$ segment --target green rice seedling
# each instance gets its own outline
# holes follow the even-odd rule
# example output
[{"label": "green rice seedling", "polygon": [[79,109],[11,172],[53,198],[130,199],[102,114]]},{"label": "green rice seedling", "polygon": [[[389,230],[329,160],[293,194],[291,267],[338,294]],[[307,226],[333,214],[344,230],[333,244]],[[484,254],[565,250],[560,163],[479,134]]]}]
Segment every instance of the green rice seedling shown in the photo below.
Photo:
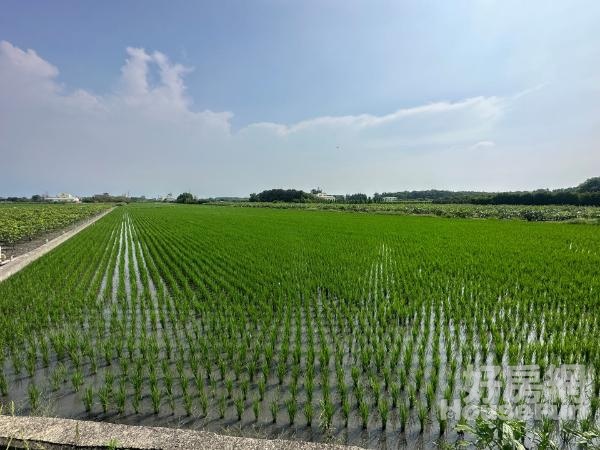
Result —
[{"label": "green rice seedling", "polygon": [[167,394],[168,403],[171,410],[171,414],[174,414],[175,412],[176,405],[175,404],[175,399],[173,394]]},{"label": "green rice seedling", "polygon": [[427,408],[430,409],[432,408],[432,405],[435,399],[435,392],[433,383],[429,382],[427,385],[426,394],[425,392]]},{"label": "green rice seedling", "polygon": [[210,380],[210,386],[211,394],[213,398],[216,398],[217,392],[217,380],[213,378],[213,379]]},{"label": "green rice seedling", "polygon": [[374,401],[375,407],[378,407],[379,400],[381,396],[381,389],[379,381],[373,376],[370,379],[370,384]]},{"label": "green rice seedling", "polygon": [[313,398],[314,388],[314,379],[311,377],[307,377],[305,381],[305,389],[308,401],[311,402]]},{"label": "green rice seedling", "polygon": [[29,401],[31,410],[35,412],[38,408],[40,404],[41,392],[33,382],[29,384],[28,391]]},{"label": "green rice seedling", "polygon": [[242,359],[236,359],[234,362],[233,366],[234,370],[235,380],[238,381],[242,372],[243,368],[243,364]]},{"label": "green rice seedling", "polygon": [[[207,360],[206,359],[204,368],[205,366],[206,377],[209,382],[210,382],[213,380],[212,373],[213,369],[212,368],[212,364]],[[220,379],[224,379],[224,372],[223,375]]]},{"label": "green rice seedling", "polygon": [[291,396],[293,397],[291,398],[296,398],[298,393],[298,385],[297,380],[292,379],[292,381],[289,386]]},{"label": "green rice seedling", "polygon": [[83,401],[85,409],[86,412],[90,413],[93,406],[93,403],[94,395],[93,388],[90,386],[85,389],[83,397]]},{"label": "green rice seedling", "polygon": [[304,406],[303,410],[305,419],[306,421],[307,427],[311,427],[312,425],[312,421],[314,412],[312,403],[309,401],[307,401]]},{"label": "green rice seedling", "polygon": [[361,418],[362,424],[362,428],[366,430],[368,426],[369,416],[369,406],[367,402],[363,400],[359,402],[358,406],[359,414]]},{"label": "green rice seedling", "polygon": [[150,396],[154,415],[155,414],[159,414],[162,396],[161,390],[158,387],[156,383],[152,383],[150,387]]},{"label": "green rice seedling", "polygon": [[249,380],[247,379],[245,379],[241,382],[240,387],[242,393],[243,399],[245,401],[246,401],[249,387]]},{"label": "green rice seedling", "polygon": [[105,360],[106,365],[111,365],[113,360],[114,352],[112,341],[108,340],[107,339],[102,346],[103,351],[103,355]]},{"label": "green rice seedling", "polygon": [[40,346],[40,350],[42,357],[43,366],[46,368],[49,366],[50,356],[49,351],[49,347],[47,341],[45,337],[41,337],[39,341]]},{"label": "green rice seedling", "polygon": [[226,365],[225,360],[223,360],[220,356],[217,363],[219,370],[219,372],[221,380],[223,380],[225,379],[226,371]]},{"label": "green rice seedling", "polygon": [[401,390],[404,390],[407,384],[407,373],[403,370],[402,369],[399,373],[399,383]]},{"label": "green rice seedling", "polygon": [[111,392],[109,388],[105,385],[98,389],[97,395],[101,405],[103,413],[106,414],[107,412],[111,397]]},{"label": "green rice seedling", "polygon": [[252,408],[254,416],[256,422],[258,422],[260,414],[260,403],[258,399],[255,399],[252,404]]},{"label": "green rice seedling", "polygon": [[82,357],[80,351],[76,348],[74,351],[70,353],[70,358],[75,369],[79,369],[81,366],[81,361]]},{"label": "green rice seedling", "polygon": [[386,397],[381,397],[378,403],[378,408],[382,424],[382,430],[385,430],[387,426],[387,423],[389,411],[389,407]]},{"label": "green rice seedling", "polygon": [[117,408],[117,410],[118,414],[123,415],[125,411],[125,406],[127,395],[124,380],[122,380],[119,384],[119,386],[115,394],[115,401]]},{"label": "green rice seedling", "polygon": [[295,397],[292,397],[286,401],[286,408],[288,413],[289,421],[290,425],[294,425],[294,423],[297,411],[297,402]]},{"label": "green rice seedling", "polygon": [[426,406],[419,402],[419,404],[417,408],[417,414],[420,426],[420,434],[423,434],[428,414]]},{"label": "green rice seedling", "polygon": [[218,404],[219,418],[222,419],[225,417],[226,405],[226,398],[223,394],[219,399]]},{"label": "green rice seedling", "polygon": [[424,370],[420,367],[416,370],[415,377],[415,388],[416,392],[421,392],[421,386],[423,382],[424,378]]},{"label": "green rice seedling", "polygon": [[398,383],[394,382],[391,385],[391,389],[392,408],[397,408],[400,395],[400,387]]},{"label": "green rice seedling", "polygon": [[128,378],[129,372],[129,360],[125,358],[121,358],[119,361],[120,371],[121,375],[124,379]]},{"label": "green rice seedling", "polygon": [[334,412],[334,407],[332,403],[329,399],[324,398],[321,402],[321,407],[320,424],[322,431],[327,431],[331,428]]},{"label": "green rice seedling", "polygon": [[25,360],[25,367],[30,378],[34,375],[36,367],[36,363],[37,357],[35,348],[30,347],[27,353],[27,357]]},{"label": "green rice seedling", "polygon": [[282,362],[280,362],[277,367],[277,374],[279,385],[282,385],[284,380],[287,368],[285,364]]},{"label": "green rice seedling", "polygon": [[181,356],[177,359],[176,364],[176,368],[179,378],[183,378],[184,376],[184,364],[185,366],[184,358],[185,357]]},{"label": "green rice seedling", "polygon": [[384,385],[384,389],[387,391],[389,388],[391,376],[391,372],[389,368],[390,367],[385,367],[383,370]]},{"label": "green rice seedling", "polygon": [[400,430],[403,434],[405,432],[408,422],[409,414],[409,410],[405,403],[401,402],[399,405],[398,410],[398,417],[400,425]]},{"label": "green rice seedling", "polygon": [[261,371],[263,380],[266,381],[268,380],[270,371],[270,367],[265,361],[261,366]]},{"label": "green rice seedling", "polygon": [[95,375],[97,372],[98,365],[95,355],[91,355],[93,356],[90,356],[90,369],[91,373]]},{"label": "green rice seedling", "polygon": [[80,389],[84,382],[83,375],[82,371],[79,368],[78,370],[74,371],[72,375],[71,380],[72,385],[75,392],[79,392]]},{"label": "green rice seedling", "polygon": [[338,383],[337,387],[340,398],[342,400],[346,399],[348,395],[348,388],[343,379],[338,382]]},{"label": "green rice seedling", "polygon": [[266,384],[264,379],[261,378],[258,382],[258,386],[259,396],[261,403],[264,399],[264,396],[266,388]]},{"label": "green rice seedling", "polygon": [[357,404],[358,405],[363,402],[364,398],[364,389],[362,385],[358,384],[355,389],[354,392]]},{"label": "green rice seedling", "polygon": [[127,354],[130,361],[133,361],[134,355],[135,357],[136,349],[135,340],[133,335],[129,335],[126,341]]},{"label": "green rice seedling", "polygon": [[276,423],[277,421],[277,417],[279,409],[279,403],[277,398],[270,403],[270,410],[272,419],[272,423]]},{"label": "green rice seedling", "polygon": [[225,380],[225,385],[227,393],[227,398],[230,399],[232,398],[233,386],[233,380],[229,378]]},{"label": "green rice seedling", "polygon": [[348,428],[349,417],[351,409],[350,403],[346,397],[342,401],[342,413],[344,420],[344,428]]},{"label": "green rice seedling", "polygon": [[447,427],[447,418],[445,414],[440,407],[436,407],[436,418],[438,423],[439,429],[439,434],[440,436],[444,435]]},{"label": "green rice seedling", "polygon": [[416,394],[415,390],[411,385],[408,389],[408,393],[409,407],[411,410],[414,408],[416,401]]},{"label": "green rice seedling", "polygon": [[179,379],[179,383],[181,388],[182,394],[183,395],[187,394],[189,389],[189,380],[185,374],[182,374]]},{"label": "green rice seedling", "polygon": [[255,377],[256,375],[258,363],[257,359],[252,359],[247,365],[247,369],[249,377],[250,382],[254,382]]},{"label": "green rice seedling", "polygon": [[170,370],[166,370],[168,371],[163,373],[163,382],[165,390],[165,392],[168,396],[172,396],[173,392],[173,378]]},{"label": "green rice seedling", "polygon": [[234,402],[237,414],[238,421],[242,421],[241,420],[245,407],[245,403],[244,398],[241,396],[236,398]]},{"label": "green rice seedling", "polygon": [[338,385],[344,383],[345,379],[345,373],[342,365],[336,362],[336,380]]},{"label": "green rice seedling", "polygon": [[199,401],[203,417],[206,417],[208,413],[208,398],[204,389],[201,389],[199,393]]},{"label": "green rice seedling", "polygon": [[358,367],[354,366],[353,366],[351,370],[351,377],[353,381],[353,387],[355,391],[357,387],[358,387],[360,374]]},{"label": "green rice seedling", "polygon": [[53,391],[58,391],[66,376],[66,368],[63,363],[59,363],[53,371],[52,371],[50,379],[51,379],[51,386]]},{"label": "green rice seedling", "polygon": [[265,358],[266,366],[270,367],[272,363],[274,352],[274,344],[271,344],[265,348],[265,355],[264,353]]}]

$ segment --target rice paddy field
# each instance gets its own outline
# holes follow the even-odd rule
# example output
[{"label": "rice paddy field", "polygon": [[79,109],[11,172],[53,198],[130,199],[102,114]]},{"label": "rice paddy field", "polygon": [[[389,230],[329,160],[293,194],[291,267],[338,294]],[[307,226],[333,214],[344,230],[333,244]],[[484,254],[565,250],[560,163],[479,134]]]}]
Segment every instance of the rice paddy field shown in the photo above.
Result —
[{"label": "rice paddy field", "polygon": [[[374,448],[428,448],[459,445],[463,438],[472,445],[486,446],[481,437],[496,422],[467,424],[467,417],[443,415],[443,403],[484,405],[483,396],[468,395],[474,381],[467,375],[489,366],[499,367],[500,404],[510,404],[508,378],[514,368],[538,367],[542,378],[554,367],[573,364],[583,367],[584,396],[576,400],[572,392],[541,390],[536,402],[546,407],[543,417],[523,421],[523,433],[509,437],[535,448],[549,448],[547,440],[565,448],[596,439],[600,385],[600,228],[596,225],[496,220],[477,220],[282,209],[171,205],[135,205],[120,207],[0,285],[0,402],[5,413],[48,415],[124,423],[185,427],[251,436],[339,442]],[[552,412],[579,402],[587,407],[572,419],[553,418]]]}]

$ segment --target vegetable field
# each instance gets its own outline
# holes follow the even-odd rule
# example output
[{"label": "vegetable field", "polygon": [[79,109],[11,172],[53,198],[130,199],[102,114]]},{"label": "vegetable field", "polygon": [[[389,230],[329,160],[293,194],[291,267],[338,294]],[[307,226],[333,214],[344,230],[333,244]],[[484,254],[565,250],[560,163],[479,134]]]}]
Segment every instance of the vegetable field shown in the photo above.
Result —
[{"label": "vegetable field", "polygon": [[74,223],[94,215],[108,208],[108,205],[96,204],[0,204],[0,244],[12,244],[19,241],[35,237],[43,233],[63,228]]},{"label": "vegetable field", "polygon": [[546,408],[541,419],[513,423],[515,440],[520,440],[521,427],[534,448],[544,439],[565,447],[575,446],[585,433],[590,442],[596,439],[600,384],[600,227],[591,225],[359,214],[337,214],[315,211],[172,205],[143,205],[118,208],[0,286],[0,403],[19,414],[45,414],[128,423],[177,426],[264,437],[286,436],[295,439],[342,442],[374,448],[455,445],[463,437],[473,443],[498,423],[444,414],[443,404],[485,406],[483,395],[473,398],[471,373],[488,366],[500,367],[496,386],[500,391],[500,405],[511,403],[507,381],[513,367],[538,367],[543,377],[561,365],[583,365],[585,409],[572,419],[553,418],[552,413],[576,402],[571,392],[542,390],[537,401]]},{"label": "vegetable field", "polygon": [[338,211],[406,215],[424,215],[451,218],[496,219],[519,219],[529,221],[564,221],[594,223],[600,223],[600,208],[589,206],[555,205],[538,206],[520,205],[487,205],[465,204],[443,204],[424,202],[373,203],[365,204],[353,204],[333,202],[312,203],[256,202],[215,202],[214,205],[245,207],[250,208],[301,209]]}]

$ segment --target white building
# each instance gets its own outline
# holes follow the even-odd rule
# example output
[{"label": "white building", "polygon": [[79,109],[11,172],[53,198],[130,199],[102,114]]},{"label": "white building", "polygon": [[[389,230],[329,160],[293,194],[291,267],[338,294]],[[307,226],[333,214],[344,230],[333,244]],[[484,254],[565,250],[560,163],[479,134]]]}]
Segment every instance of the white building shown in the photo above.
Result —
[{"label": "white building", "polygon": [[176,201],[176,198],[171,194],[173,193],[169,193],[165,196],[160,197],[160,200],[164,202],[168,202],[171,203]]},{"label": "white building", "polygon": [[61,193],[54,197],[47,197],[46,196],[45,201],[52,202],[73,203],[79,203],[80,199],[79,198],[68,193]]},{"label": "white building", "polygon": [[398,200],[399,199],[395,196],[387,196],[382,198],[383,202],[397,202]]},{"label": "white building", "polygon": [[330,195],[322,192],[320,192],[316,194],[316,197],[322,200],[331,201],[336,201],[336,197],[334,195]]}]

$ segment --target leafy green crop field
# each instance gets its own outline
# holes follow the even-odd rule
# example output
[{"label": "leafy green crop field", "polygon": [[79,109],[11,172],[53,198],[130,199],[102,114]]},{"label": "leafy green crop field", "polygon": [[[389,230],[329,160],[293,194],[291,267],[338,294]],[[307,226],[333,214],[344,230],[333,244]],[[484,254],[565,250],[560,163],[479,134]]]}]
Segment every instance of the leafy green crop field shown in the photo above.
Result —
[{"label": "leafy green crop field", "polygon": [[353,204],[333,202],[311,203],[294,203],[274,202],[270,203],[252,202],[214,202],[215,206],[232,206],[252,208],[296,209],[375,213],[384,214],[413,215],[424,215],[451,218],[496,219],[518,219],[530,221],[562,221],[600,223],[600,208],[588,206],[558,205],[533,206],[529,205],[486,205],[464,204],[443,204],[423,202],[372,203],[368,204]]},{"label": "leafy green crop field", "polygon": [[94,215],[108,208],[108,205],[100,204],[13,204],[0,204],[0,244],[12,244],[19,241],[33,238],[43,233],[63,228],[76,222]]},{"label": "leafy green crop field", "polygon": [[580,400],[588,407],[572,419],[553,418],[553,413],[577,402],[572,391],[542,389],[536,401],[545,408],[541,419],[500,423],[513,428],[519,442],[522,424],[531,449],[545,438],[566,448],[584,438],[594,440],[600,387],[600,271],[600,227],[591,225],[364,214],[333,214],[329,212],[183,205],[122,206],[0,285],[0,403],[19,414],[44,414],[138,424],[178,426],[255,436],[343,442],[372,448],[454,446],[463,438],[474,443],[500,422],[479,420],[470,423],[467,416],[444,414],[444,404],[485,406],[485,392],[472,396],[473,374],[488,367],[499,367],[499,374],[491,380],[500,393],[499,405],[529,403],[515,395],[508,381],[516,368],[536,367],[543,378],[559,365],[581,365],[585,388]]}]

